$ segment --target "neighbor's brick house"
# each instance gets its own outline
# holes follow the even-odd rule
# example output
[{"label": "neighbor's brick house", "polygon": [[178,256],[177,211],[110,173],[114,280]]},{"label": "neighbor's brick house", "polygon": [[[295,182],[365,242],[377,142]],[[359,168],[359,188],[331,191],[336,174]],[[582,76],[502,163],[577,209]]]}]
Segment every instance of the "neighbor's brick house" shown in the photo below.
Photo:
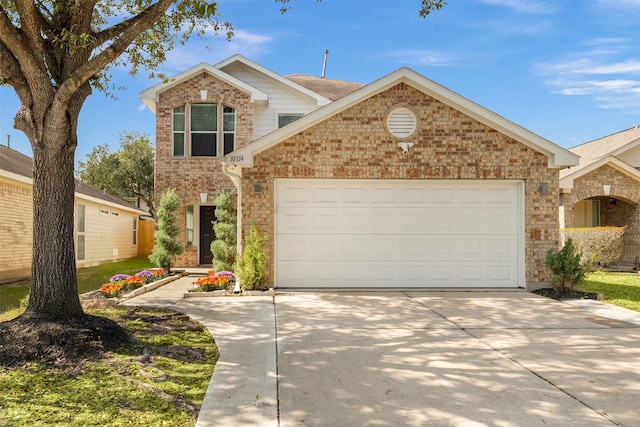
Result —
[{"label": "neighbor's brick house", "polygon": [[[284,79],[237,55],[212,68],[177,77],[175,85],[160,85],[143,92],[143,98],[157,114],[156,182],[160,190],[176,188],[185,205],[178,216],[185,229],[183,240],[196,236],[194,214],[208,200],[200,199],[200,193],[216,194],[222,189],[235,188],[239,199],[239,234],[244,237],[255,222],[266,240],[269,274],[276,287],[512,287],[539,286],[549,279],[543,263],[547,251],[558,247],[558,169],[577,164],[577,156],[405,68],[352,92],[346,91],[332,101],[318,94],[315,98]],[[204,101],[235,108],[236,146],[217,147],[216,158],[194,159],[182,151],[182,105]],[[282,109],[299,119],[279,128],[276,94],[281,85],[300,99]],[[179,260],[192,265],[199,261],[189,253]],[[192,130],[185,132],[186,147],[190,138],[199,139]],[[265,119],[273,125],[266,133]],[[218,107],[218,124],[224,119]],[[219,129],[217,139],[225,138]]]},{"label": "neighbor's brick house", "polygon": [[622,265],[637,266],[640,253],[640,236],[639,232],[640,212],[640,127],[631,128],[569,149],[580,157],[579,165],[560,171],[561,204],[560,211],[561,227],[625,226],[623,255],[617,262]]}]

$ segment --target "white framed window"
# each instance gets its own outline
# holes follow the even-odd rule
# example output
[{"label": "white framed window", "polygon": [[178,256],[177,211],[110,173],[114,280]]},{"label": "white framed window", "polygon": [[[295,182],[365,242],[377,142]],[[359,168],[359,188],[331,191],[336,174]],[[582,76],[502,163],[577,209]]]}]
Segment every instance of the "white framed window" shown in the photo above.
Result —
[{"label": "white framed window", "polygon": [[231,152],[235,150],[235,135],[236,131],[235,108],[228,106],[223,106],[223,155],[226,155]]},{"label": "white framed window", "polygon": [[187,246],[193,246],[194,240],[194,206],[189,204],[186,208],[186,238]]},{"label": "white framed window", "polygon": [[278,128],[280,128],[295,121],[304,116],[304,114],[300,113],[279,113],[278,116]]},{"label": "white framed window", "polygon": [[186,113],[185,105],[174,107],[172,118],[172,130],[173,134],[172,143],[172,155],[175,157],[185,157],[185,145]]},{"label": "white framed window", "polygon": [[192,157],[217,157],[217,133],[218,129],[217,110],[217,104],[207,103],[190,104],[190,137],[191,151],[190,153]]},{"label": "white framed window", "polygon": [[133,217],[133,229],[132,238],[133,236],[132,243],[133,245],[137,245],[138,225],[138,218]]},{"label": "white framed window", "polygon": [[86,244],[85,237],[86,210],[85,205],[79,204],[76,207],[76,236],[77,240],[76,245],[77,257],[76,255],[77,260],[85,260],[86,249],[85,244]]}]

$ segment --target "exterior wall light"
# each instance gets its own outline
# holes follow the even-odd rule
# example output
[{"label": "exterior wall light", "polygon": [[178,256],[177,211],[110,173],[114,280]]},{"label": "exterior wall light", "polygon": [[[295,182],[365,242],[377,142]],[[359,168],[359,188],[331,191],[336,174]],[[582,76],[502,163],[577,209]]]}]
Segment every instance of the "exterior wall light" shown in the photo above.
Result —
[{"label": "exterior wall light", "polygon": [[549,192],[549,184],[546,182],[542,182],[544,183],[540,183],[538,189],[539,193],[543,195],[547,195]]}]

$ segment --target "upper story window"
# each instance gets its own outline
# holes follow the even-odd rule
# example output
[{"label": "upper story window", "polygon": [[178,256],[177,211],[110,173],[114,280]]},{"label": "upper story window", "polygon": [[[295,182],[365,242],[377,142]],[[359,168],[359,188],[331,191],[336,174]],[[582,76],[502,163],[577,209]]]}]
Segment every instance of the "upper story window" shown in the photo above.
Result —
[{"label": "upper story window", "polygon": [[173,118],[172,122],[173,124],[173,145],[172,152],[174,157],[185,157],[185,117],[186,119],[185,107],[184,105],[173,108]]},{"label": "upper story window", "polygon": [[[220,110],[217,103],[195,103],[175,107],[172,111],[172,157],[216,157],[227,154],[235,150],[236,132],[236,113],[233,107],[220,105]],[[222,144],[219,144],[218,140],[222,140]],[[218,126],[221,120],[222,126]]]},{"label": "upper story window", "polygon": [[191,104],[190,121],[191,156],[209,156],[213,157],[217,156],[217,104],[201,104]]},{"label": "upper story window", "polygon": [[280,128],[288,124],[293,122],[302,117],[303,117],[303,114],[295,113],[285,113],[283,114],[279,114],[278,117],[278,128]]},{"label": "upper story window", "polygon": [[223,138],[224,144],[223,151],[223,155],[226,155],[231,152],[235,150],[235,129],[236,125],[235,116],[235,109],[228,106],[223,106]]}]

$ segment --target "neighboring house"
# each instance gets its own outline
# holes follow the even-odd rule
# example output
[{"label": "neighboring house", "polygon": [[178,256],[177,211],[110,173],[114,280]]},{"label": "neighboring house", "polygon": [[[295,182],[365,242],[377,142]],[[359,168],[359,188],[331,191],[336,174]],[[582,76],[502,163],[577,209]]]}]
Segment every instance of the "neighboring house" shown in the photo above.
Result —
[{"label": "neighboring house", "polygon": [[[139,217],[148,214],[119,199],[76,180],[75,205],[75,243],[77,268],[131,258],[138,257]],[[4,281],[29,277],[31,273],[33,239],[32,158],[0,144],[0,243],[4,249],[0,253],[0,281]]]},{"label": "neighboring house", "polygon": [[639,224],[640,216],[640,127],[637,126],[572,148],[569,150],[580,157],[579,165],[561,171],[560,176],[561,197],[560,202],[560,222],[561,228],[601,226],[626,226],[622,258],[617,262],[622,265],[636,266],[640,252]]},{"label": "neighboring house", "polygon": [[[210,263],[210,253],[205,257],[213,214],[212,197],[224,188],[237,191],[239,236],[245,236],[254,222],[264,236],[270,281],[280,288],[313,287],[372,287],[395,288],[430,287],[539,287],[550,277],[544,266],[545,254],[558,246],[558,170],[579,163],[575,155],[404,67],[364,87],[305,76],[282,77],[238,55],[213,66],[202,64],[176,76],[170,83],[156,85],[140,95],[156,116],[156,192],[175,187],[184,205],[177,215],[183,231],[181,239],[193,247],[177,261],[186,265]],[[326,88],[332,85],[348,89],[337,93]]]}]

